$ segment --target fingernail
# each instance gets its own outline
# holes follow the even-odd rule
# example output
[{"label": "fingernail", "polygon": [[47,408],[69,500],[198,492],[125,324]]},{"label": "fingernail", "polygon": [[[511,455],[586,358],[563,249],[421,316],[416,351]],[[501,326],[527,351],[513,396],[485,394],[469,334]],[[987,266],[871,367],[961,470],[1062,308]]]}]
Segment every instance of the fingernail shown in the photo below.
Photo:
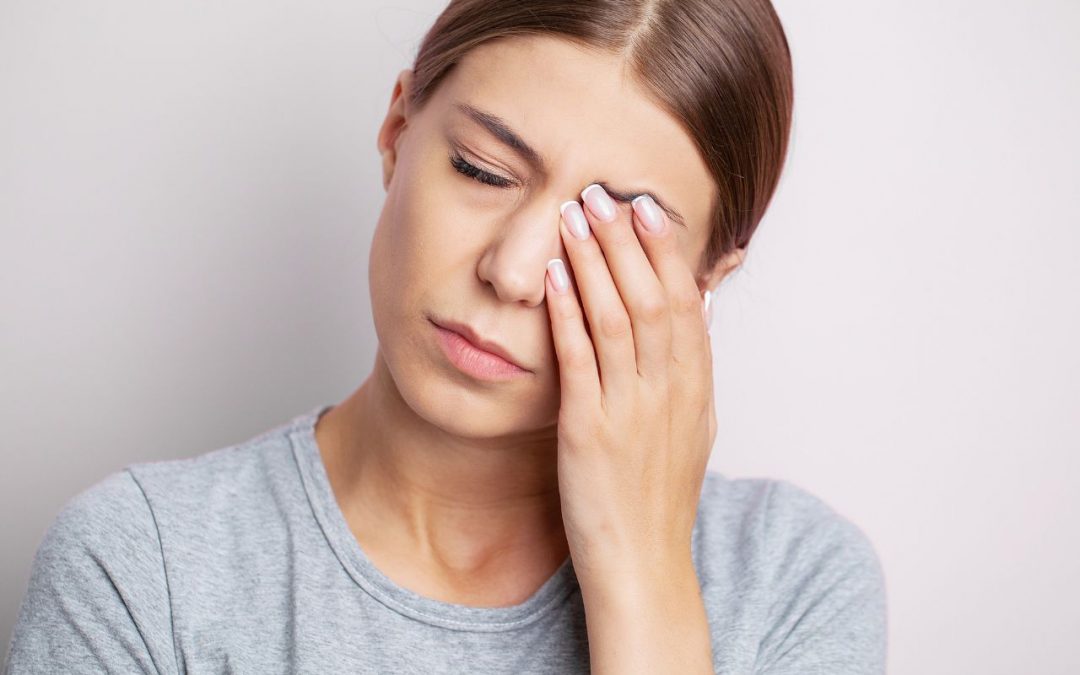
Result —
[{"label": "fingernail", "polygon": [[631,204],[648,231],[658,234],[663,230],[663,216],[659,208],[650,195],[644,194],[636,197]]},{"label": "fingernail", "polygon": [[569,286],[569,280],[564,262],[560,258],[550,259],[547,265],[547,269],[553,284],[559,293],[565,293]]},{"label": "fingernail", "polygon": [[616,206],[614,202],[611,198],[601,186],[597,184],[591,184],[581,192],[581,196],[592,212],[602,221],[609,222],[615,219],[616,215]]},{"label": "fingernail", "polygon": [[573,235],[580,240],[584,240],[588,238],[590,230],[586,217],[579,203],[575,201],[566,201],[560,207],[560,211],[568,227]]}]

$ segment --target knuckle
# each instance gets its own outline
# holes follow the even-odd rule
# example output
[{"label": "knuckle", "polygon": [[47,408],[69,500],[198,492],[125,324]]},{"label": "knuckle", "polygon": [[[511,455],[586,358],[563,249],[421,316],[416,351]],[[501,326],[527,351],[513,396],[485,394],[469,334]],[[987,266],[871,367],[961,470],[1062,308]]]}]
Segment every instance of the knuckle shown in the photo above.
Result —
[{"label": "knuckle", "polygon": [[[661,253],[667,255],[680,256],[680,246],[678,238],[674,236],[665,236],[652,239],[653,245],[659,247]],[[672,227],[669,220],[669,228]]]},{"label": "knuckle", "polygon": [[661,322],[668,318],[669,306],[668,301],[662,296],[658,297],[652,297],[642,300],[637,308],[639,316],[644,322],[652,324]]},{"label": "knuckle", "polygon": [[702,301],[696,292],[687,291],[672,294],[670,301],[672,311],[681,315],[687,315],[696,314],[700,315],[701,311]]},{"label": "knuckle", "polygon": [[564,365],[572,369],[579,369],[583,370],[593,365],[593,356],[590,350],[580,346],[576,346],[567,349],[561,356]]},{"label": "knuckle", "polygon": [[629,335],[631,330],[631,323],[625,311],[607,310],[600,314],[599,320],[600,332],[605,338],[612,339],[617,339]]},{"label": "knuckle", "polygon": [[556,312],[560,318],[565,321],[573,320],[577,317],[580,311],[574,303],[568,302],[563,303],[557,303]]},{"label": "knuckle", "polygon": [[637,235],[630,227],[616,226],[608,229],[606,233],[607,242],[611,245],[617,247],[629,246],[637,240]]}]

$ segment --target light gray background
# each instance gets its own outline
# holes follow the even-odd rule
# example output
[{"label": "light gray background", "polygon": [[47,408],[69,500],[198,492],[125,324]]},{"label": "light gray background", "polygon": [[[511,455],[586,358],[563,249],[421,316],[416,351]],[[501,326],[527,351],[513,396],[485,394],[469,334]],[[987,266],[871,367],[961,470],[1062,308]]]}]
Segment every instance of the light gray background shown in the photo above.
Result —
[{"label": "light gray background", "polygon": [[[1028,2],[779,0],[796,62],[797,111],[790,162],[775,201],[752,245],[746,268],[721,293],[714,331],[719,435],[711,467],[731,475],[784,477],[813,491],[864,528],[883,557],[890,603],[890,673],[930,674],[1080,673],[1080,517],[1080,271],[1080,75],[1080,3],[1070,0]],[[420,36],[444,4],[439,0],[356,2],[180,2],[0,0],[0,421],[5,431],[0,489],[0,639],[6,644],[38,540],[66,499],[131,461],[196,455],[249,437],[319,404],[339,401],[368,374],[375,348],[366,283],[368,242],[383,199],[375,137],[397,71],[410,63]]]}]

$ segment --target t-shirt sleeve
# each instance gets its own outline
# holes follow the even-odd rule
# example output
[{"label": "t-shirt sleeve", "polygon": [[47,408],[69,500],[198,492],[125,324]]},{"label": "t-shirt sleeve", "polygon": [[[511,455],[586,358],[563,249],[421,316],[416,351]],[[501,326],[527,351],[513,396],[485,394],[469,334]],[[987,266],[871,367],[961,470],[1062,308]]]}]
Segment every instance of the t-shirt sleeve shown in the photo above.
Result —
[{"label": "t-shirt sleeve", "polygon": [[165,569],[157,528],[147,500],[133,476],[126,469],[112,474],[68,502],[46,532],[34,556],[27,592],[22,601],[6,659],[5,673],[177,673]]},{"label": "t-shirt sleeve", "polygon": [[775,590],[768,614],[767,631],[760,645],[755,672],[759,675],[879,675],[885,673],[887,629],[885,584],[881,563],[870,541],[863,531],[812,494],[786,481],[777,481],[770,496],[766,520],[766,528],[772,571],[771,587]]}]

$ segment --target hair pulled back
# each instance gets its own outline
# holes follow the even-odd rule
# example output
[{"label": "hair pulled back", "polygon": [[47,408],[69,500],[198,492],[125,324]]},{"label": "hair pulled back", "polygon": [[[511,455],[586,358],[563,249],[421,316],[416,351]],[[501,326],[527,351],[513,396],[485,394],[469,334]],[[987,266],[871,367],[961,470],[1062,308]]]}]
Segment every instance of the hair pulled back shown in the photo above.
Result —
[{"label": "hair pulled back", "polygon": [[793,87],[790,51],[781,23],[769,0],[452,0],[422,39],[413,67],[414,75],[411,98],[416,108],[422,107],[445,76],[472,48],[493,39],[519,35],[549,35],[567,38],[587,47],[606,50],[624,57],[647,93],[684,126],[699,150],[715,182],[711,232],[697,274],[705,274],[727,253],[747,246],[775,190],[786,158],[793,108]]}]

